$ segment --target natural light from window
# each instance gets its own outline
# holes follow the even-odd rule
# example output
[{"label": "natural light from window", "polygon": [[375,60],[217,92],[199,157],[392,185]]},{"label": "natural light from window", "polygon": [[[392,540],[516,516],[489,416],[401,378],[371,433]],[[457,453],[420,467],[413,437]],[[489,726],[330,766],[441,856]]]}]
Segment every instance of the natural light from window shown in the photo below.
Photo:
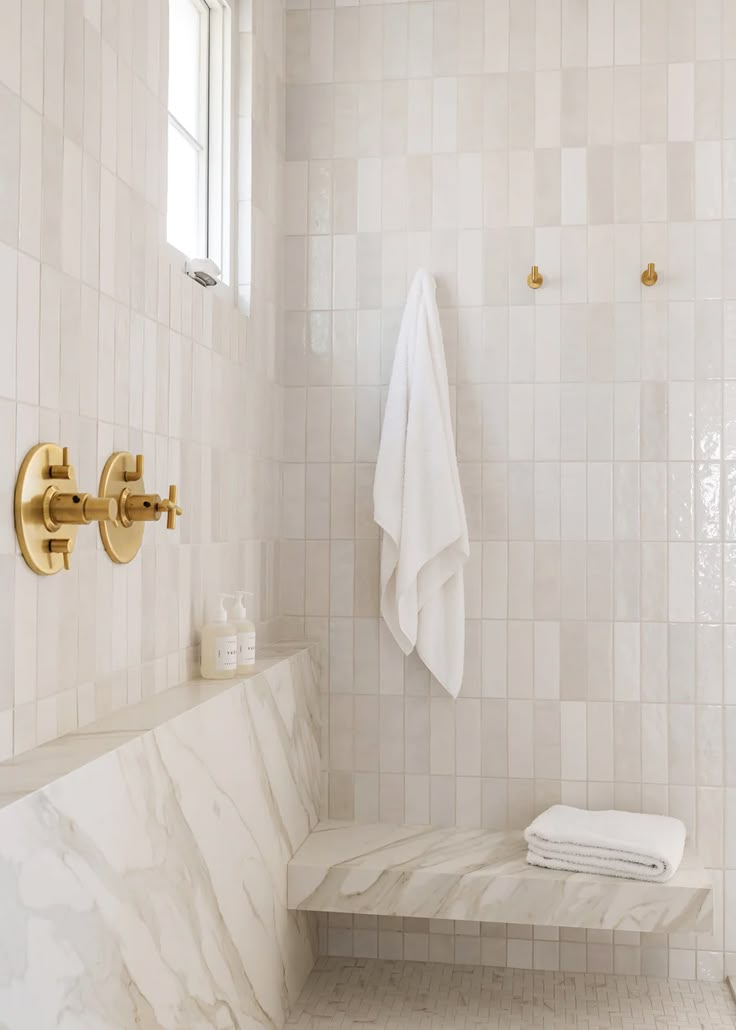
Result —
[{"label": "natural light from window", "polygon": [[204,256],[207,252],[207,202],[208,142],[209,6],[202,0],[169,0],[169,106],[168,129],[168,193],[167,234],[169,242],[188,256]]},{"label": "natural light from window", "polygon": [[233,236],[231,232],[232,146],[232,18],[229,0],[169,0],[168,165],[167,237],[170,244],[189,258],[208,259],[220,269],[222,283],[231,283]]}]

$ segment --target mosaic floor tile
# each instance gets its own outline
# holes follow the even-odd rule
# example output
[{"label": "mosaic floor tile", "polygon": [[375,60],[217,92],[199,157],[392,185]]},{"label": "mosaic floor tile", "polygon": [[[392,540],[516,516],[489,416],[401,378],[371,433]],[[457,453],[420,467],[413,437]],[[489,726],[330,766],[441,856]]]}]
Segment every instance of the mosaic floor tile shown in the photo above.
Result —
[{"label": "mosaic floor tile", "polygon": [[376,1028],[382,1030],[564,1030],[724,1030],[736,1027],[736,1007],[726,983],[667,980],[647,977],[520,971],[483,967],[322,957],[318,960],[287,1025],[302,1030],[345,1030],[349,1028]]}]

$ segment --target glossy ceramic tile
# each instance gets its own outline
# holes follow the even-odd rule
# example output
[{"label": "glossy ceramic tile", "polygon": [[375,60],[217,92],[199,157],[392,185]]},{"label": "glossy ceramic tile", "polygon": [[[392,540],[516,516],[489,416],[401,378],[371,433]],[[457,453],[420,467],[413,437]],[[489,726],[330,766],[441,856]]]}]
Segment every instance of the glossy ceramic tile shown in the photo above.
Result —
[{"label": "glossy ceramic tile", "polygon": [[[736,967],[732,885],[734,808],[728,738],[732,624],[735,618],[733,429],[734,245],[732,186],[736,124],[725,99],[734,80],[733,16],[727,3],[664,3],[352,2],[293,0],[287,5],[287,174],[290,221],[285,240],[299,286],[289,286],[285,316],[290,326],[331,325],[330,340],[304,361],[304,330],[294,335],[299,357],[284,364],[290,526],[305,530],[289,539],[289,561],[281,564],[282,610],[323,638],[328,658],[327,809],[332,817],[516,830],[553,802],[673,813],[683,819],[718,884],[714,935],[643,938],[622,956],[609,941],[574,942],[584,969],[634,968],[711,978]],[[405,661],[379,623],[370,573],[375,567],[371,496],[381,411],[407,286],[417,265],[427,265],[436,277],[472,552],[466,570],[466,676],[458,705],[449,705],[413,658]],[[384,946],[408,957],[447,946],[400,923]],[[330,928],[334,948],[361,948],[368,930],[358,923]],[[514,962],[531,961],[532,944],[505,931]],[[656,287],[642,287],[640,274],[650,260],[660,271]],[[525,283],[532,263],[546,276],[543,288],[532,292]],[[540,949],[536,960],[553,963],[550,949]],[[304,481],[304,501],[290,488]]]},{"label": "glossy ceramic tile", "polygon": [[[212,592],[246,586],[255,592],[253,612],[264,640],[277,626],[281,393],[278,383],[281,293],[278,253],[282,236],[279,178],[283,159],[283,13],[280,2],[253,4],[253,21],[234,13],[238,48],[253,55],[254,66],[243,65],[243,96],[253,100],[253,190],[245,151],[240,189],[255,229],[253,251],[260,275],[252,292],[248,267],[216,298],[182,274],[182,258],[169,252],[165,242],[166,176],[167,2],[156,0],[146,4],[45,4],[29,0],[4,11],[0,64],[0,179],[4,200],[0,221],[0,416],[5,444],[0,494],[9,502],[17,468],[27,449],[44,438],[69,445],[85,489],[93,490],[107,456],[118,448],[145,453],[147,486],[163,494],[176,481],[185,514],[175,533],[151,526],[138,559],[127,567],[110,565],[94,526],[80,534],[71,572],[50,583],[29,572],[17,548],[9,503],[0,521],[0,577],[5,645],[0,663],[0,711],[13,722],[12,751],[21,752],[190,677],[196,670],[198,633]],[[236,293],[251,300],[250,319],[236,305]],[[0,754],[7,758],[5,733]]]}]

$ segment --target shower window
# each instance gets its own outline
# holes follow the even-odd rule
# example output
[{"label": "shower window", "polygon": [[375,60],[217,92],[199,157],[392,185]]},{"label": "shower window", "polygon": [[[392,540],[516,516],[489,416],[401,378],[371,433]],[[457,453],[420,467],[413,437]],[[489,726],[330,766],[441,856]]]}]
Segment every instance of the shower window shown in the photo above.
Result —
[{"label": "shower window", "polygon": [[167,238],[172,245],[189,257],[211,257],[220,267],[227,282],[229,259],[228,205],[230,186],[230,36],[229,9],[224,0],[169,0],[168,163]]}]

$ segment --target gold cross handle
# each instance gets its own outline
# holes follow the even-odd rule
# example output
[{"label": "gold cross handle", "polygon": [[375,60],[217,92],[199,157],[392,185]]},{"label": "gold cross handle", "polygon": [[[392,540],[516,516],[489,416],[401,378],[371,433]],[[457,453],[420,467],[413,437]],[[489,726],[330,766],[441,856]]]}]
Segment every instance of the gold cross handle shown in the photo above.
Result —
[{"label": "gold cross handle", "polygon": [[177,486],[172,484],[169,489],[169,498],[161,501],[157,506],[158,511],[167,513],[167,529],[175,530],[177,517],[184,515],[182,510],[177,503],[177,495],[178,493]]}]

